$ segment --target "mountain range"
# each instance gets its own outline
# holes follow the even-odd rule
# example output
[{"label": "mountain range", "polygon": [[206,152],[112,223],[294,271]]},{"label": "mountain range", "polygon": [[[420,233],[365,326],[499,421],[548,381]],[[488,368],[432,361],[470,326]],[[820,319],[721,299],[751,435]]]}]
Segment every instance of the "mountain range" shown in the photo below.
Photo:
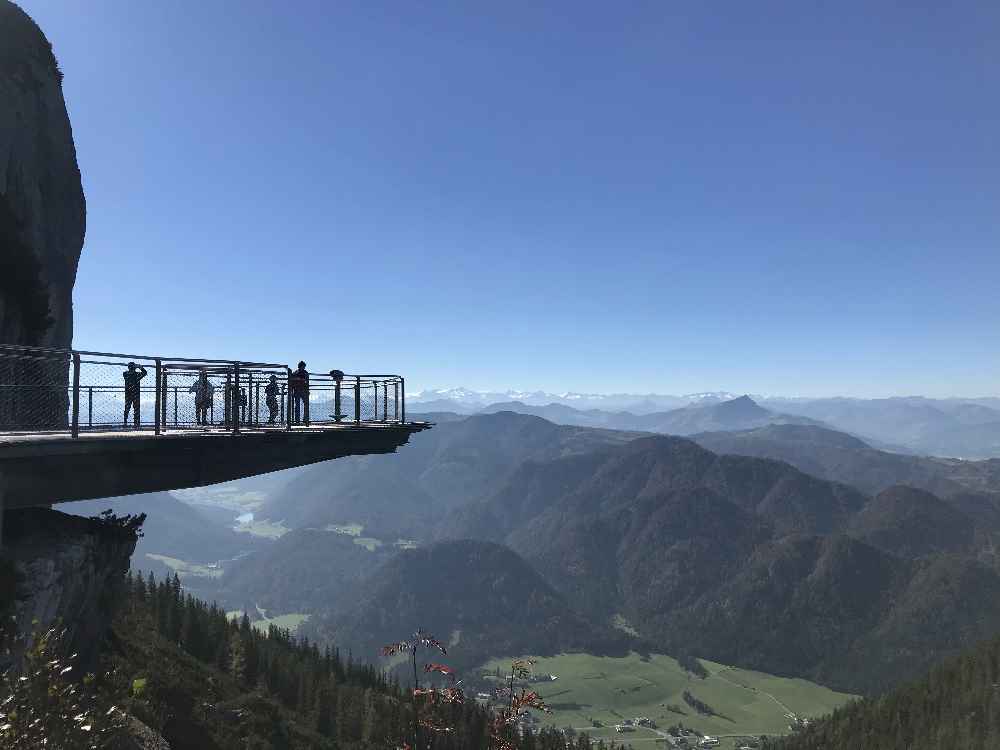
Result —
[{"label": "mountain range", "polygon": [[301,469],[295,478],[269,498],[257,515],[279,521],[292,528],[315,527],[349,523],[361,524],[369,536],[392,538],[428,538],[434,526],[452,509],[489,495],[520,464],[529,459],[552,458],[585,453],[602,446],[626,443],[636,435],[622,432],[557,425],[543,419],[507,413],[444,422],[412,439],[405,449],[394,455],[346,458]]},{"label": "mountain range", "polygon": [[762,407],[748,396],[744,396],[722,401],[711,401],[670,410],[653,412],[639,415],[628,412],[609,412],[598,410],[581,411],[562,405],[531,406],[522,402],[505,402],[484,407],[479,413],[485,414],[507,411],[538,416],[557,423],[624,430],[686,435],[715,430],[740,430],[772,424],[822,424],[809,418],[779,413]]},{"label": "mountain range", "polygon": [[[573,632],[605,649],[611,622],[634,634],[633,647],[691,654],[775,673],[803,676],[856,692],[871,692],[918,673],[934,661],[1000,629],[1000,577],[993,549],[1000,525],[994,499],[999,486],[996,463],[930,459],[879,451],[856,438],[812,424],[769,424],[740,432],[699,434],[694,440],[553,424],[535,416],[498,411],[440,423],[395,456],[348,459],[308,468],[269,499],[260,513],[294,528],[269,549],[259,549],[222,578],[223,596],[236,607],[252,601],[280,611],[313,612],[307,631],[364,650],[371,645],[365,625],[377,611],[388,634],[392,611],[403,628],[459,621],[469,662],[486,658],[499,635],[479,635],[477,613],[490,610],[478,596],[448,597],[447,590],[504,591],[512,569],[533,571],[552,593],[526,578],[524,608],[538,597],[582,625]],[[732,408],[740,419],[760,413],[749,398]],[[461,553],[433,551],[453,540],[466,540]],[[419,569],[420,584],[405,576]],[[463,560],[436,565],[426,560]]]},{"label": "mountain range", "polygon": [[[185,586],[220,600],[229,610],[311,613],[304,633],[364,652],[396,627],[432,627],[463,644],[456,652],[469,665],[500,655],[504,647],[536,652],[573,647],[601,653],[629,648],[690,654],[780,674],[804,676],[849,691],[871,693],[923,670],[936,660],[1000,629],[1000,579],[993,549],[1000,530],[1000,460],[972,461],[914,456],[880,450],[853,436],[805,420],[785,422],[747,397],[679,410],[692,425],[762,426],[697,433],[691,439],[552,423],[537,416],[504,411],[443,420],[397,455],[340,459],[256,484],[263,504],[256,514],[292,529],[278,540],[267,541],[232,532],[232,511],[194,507],[167,493],[67,505],[76,513],[93,516],[106,508],[150,515],[133,565],[162,572],[152,553],[205,564],[247,553],[220,578],[185,579]],[[526,618],[517,636],[497,631],[490,619],[513,608]],[[496,595],[504,603],[499,611],[482,598]]]},{"label": "mountain range", "polygon": [[975,596],[975,592],[1000,592],[992,546],[998,526],[979,527],[959,509],[920,490],[895,486],[872,499],[851,487],[810,477],[781,462],[711,454],[688,440],[655,436],[607,450],[589,462],[565,459],[528,465],[489,501],[465,509],[445,534],[491,539],[508,545],[528,560],[573,605],[600,621],[623,615],[645,640],[728,663],[803,676],[853,691],[871,691],[926,668],[934,657],[1000,630],[1000,607],[992,596]]},{"label": "mountain range", "polygon": [[868,493],[876,493],[894,484],[904,484],[925,489],[933,493],[953,498],[963,494],[973,494],[993,500],[1000,500],[994,493],[1000,485],[1000,459],[973,461],[901,454],[878,449],[851,435],[814,425],[785,425],[775,424],[749,430],[709,432],[691,436],[702,446],[717,453],[735,454],[780,460],[792,464],[802,471],[818,477],[851,484]]},{"label": "mountain range", "polygon": [[[743,396],[770,413],[769,421],[821,425],[860,437],[873,446],[898,452],[974,459],[1000,457],[1000,398],[962,399],[932,399],[917,397],[878,399],[831,398],[819,399],[793,399],[773,397]],[[562,424],[660,432],[685,435],[704,430],[741,429],[722,422],[712,427],[703,411],[738,398],[730,393],[714,392],[681,396],[635,395],[551,394],[539,392],[478,393],[460,389],[422,392],[420,398],[411,398],[410,411],[417,414],[426,412],[467,414],[505,410],[534,414]],[[743,424],[743,430],[764,424]]]}]

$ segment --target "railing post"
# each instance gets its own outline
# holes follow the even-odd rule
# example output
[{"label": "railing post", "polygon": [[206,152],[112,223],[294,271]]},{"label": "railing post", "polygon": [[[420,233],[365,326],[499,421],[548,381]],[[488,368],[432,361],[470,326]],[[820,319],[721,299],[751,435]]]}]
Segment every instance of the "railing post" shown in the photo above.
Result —
[{"label": "railing post", "polygon": [[382,421],[385,422],[388,420],[388,381],[383,381],[383,417]]},{"label": "railing post", "polygon": [[361,380],[360,376],[356,376],[355,381],[355,423],[359,424],[361,420]]},{"label": "railing post", "polygon": [[163,370],[161,361],[158,357],[155,361],[155,384],[154,407],[154,433],[160,436],[161,429],[162,405],[161,393]]},{"label": "railing post", "polygon": [[88,390],[88,426],[91,427],[93,426],[93,387],[89,385]]},{"label": "railing post", "polygon": [[73,438],[77,438],[79,434],[80,367],[80,355],[74,351],[73,356],[73,375],[72,398],[72,415],[71,434]]},{"label": "railing post", "polygon": [[303,421],[306,427],[310,426],[310,409],[311,393],[308,373],[306,373],[304,386],[303,411]]},{"label": "railing post", "polygon": [[341,382],[338,378],[335,382],[335,394],[334,402],[335,400],[334,412],[335,422],[339,424],[342,418],[341,409]]},{"label": "railing post", "polygon": [[161,404],[161,415],[160,422],[161,430],[165,430],[168,424],[168,420],[167,416],[168,412],[169,395],[168,382],[168,368],[165,366],[161,366],[162,374],[162,383],[160,384]]},{"label": "railing post", "polygon": [[232,425],[234,434],[238,434],[240,427],[241,410],[240,387],[240,368],[237,361],[234,365],[234,386],[231,392],[232,403],[231,408]]},{"label": "railing post", "polygon": [[176,426],[178,423],[178,388],[176,385],[173,390],[174,399],[173,400],[173,407],[174,425]]},{"label": "railing post", "polygon": [[292,427],[293,416],[292,389],[292,372],[291,368],[286,366],[287,374],[287,383],[285,403],[286,403],[286,429],[290,431]]},{"label": "railing post", "polygon": [[394,383],[394,420],[399,422],[399,383],[398,379],[395,379],[393,385]]},{"label": "railing post", "polygon": [[[247,380],[247,388],[246,392],[247,400],[246,407],[244,408],[243,419],[248,426],[253,426],[253,420],[251,416],[250,411],[254,404],[254,385],[252,371],[248,371]],[[241,393],[241,406],[242,404],[242,391]]]},{"label": "railing post", "polygon": [[399,380],[401,395],[401,408],[400,419],[401,423],[406,423],[405,410],[405,378],[401,377],[400,376]]},{"label": "railing post", "polygon": [[231,393],[232,379],[231,373],[227,370],[223,396],[223,423],[226,427],[230,425]]}]

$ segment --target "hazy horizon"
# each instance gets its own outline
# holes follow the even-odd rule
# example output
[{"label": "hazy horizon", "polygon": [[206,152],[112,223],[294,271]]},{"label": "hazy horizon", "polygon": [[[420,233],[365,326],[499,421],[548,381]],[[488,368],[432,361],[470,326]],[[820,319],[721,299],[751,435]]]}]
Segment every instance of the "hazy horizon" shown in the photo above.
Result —
[{"label": "hazy horizon", "polygon": [[494,389],[486,388],[475,388],[460,385],[456,386],[441,386],[418,389],[406,388],[408,398],[424,399],[430,396],[437,398],[447,398],[447,392],[466,391],[480,395],[507,395],[511,394],[542,395],[564,398],[574,397],[667,398],[688,398],[696,396],[728,397],[737,398],[747,395],[753,399],[793,400],[848,399],[868,400],[915,399],[968,401],[987,400],[1000,400],[1000,395],[981,394],[968,396],[959,396],[935,397],[917,393],[907,394],[894,394],[882,396],[861,396],[844,393],[822,395],[783,393],[758,393],[737,389],[705,389],[683,393],[673,393],[662,391],[639,392],[635,391],[614,391],[592,392],[572,390],[553,391],[537,388],[524,388],[510,387]]}]

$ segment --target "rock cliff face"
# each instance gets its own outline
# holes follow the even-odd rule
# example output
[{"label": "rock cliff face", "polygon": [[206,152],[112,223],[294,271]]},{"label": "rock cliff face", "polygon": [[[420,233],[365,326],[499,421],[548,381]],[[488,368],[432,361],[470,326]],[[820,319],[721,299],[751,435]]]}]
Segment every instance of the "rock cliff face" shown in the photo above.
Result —
[{"label": "rock cliff face", "polygon": [[72,134],[62,91],[62,76],[48,40],[27,14],[8,0],[0,0],[0,342],[61,347],[70,347],[73,338],[72,292],[85,233],[85,202]]},{"label": "rock cliff face", "polygon": [[137,540],[134,532],[102,521],[75,516],[44,508],[33,508],[6,512],[2,543],[5,557],[12,561],[18,576],[13,614],[16,619],[16,633],[27,634],[58,622],[68,629],[68,642],[86,664],[96,657],[96,650],[110,625],[115,592],[122,582]]}]

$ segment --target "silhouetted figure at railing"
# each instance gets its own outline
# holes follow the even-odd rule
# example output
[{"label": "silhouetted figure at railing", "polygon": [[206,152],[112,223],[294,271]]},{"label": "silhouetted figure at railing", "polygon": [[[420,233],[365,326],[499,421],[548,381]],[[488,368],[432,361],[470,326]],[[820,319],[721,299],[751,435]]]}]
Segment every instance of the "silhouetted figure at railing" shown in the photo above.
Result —
[{"label": "silhouetted figure at railing", "polygon": [[298,424],[304,422],[307,426],[309,423],[309,374],[306,369],[305,361],[300,361],[296,370],[291,373],[289,380],[293,405],[294,422]]},{"label": "silhouetted figure at railing", "polygon": [[189,392],[194,393],[195,397],[196,424],[208,425],[208,414],[213,402],[214,391],[214,387],[208,379],[206,370],[201,370],[197,379],[193,385],[189,388]]},{"label": "silhouetted figure at railing", "polygon": [[279,387],[276,375],[272,374],[265,389],[265,395],[266,405],[269,411],[268,424],[274,424],[279,413],[279,403],[278,401]]},{"label": "silhouetted figure at railing", "polygon": [[125,388],[125,399],[123,425],[127,425],[130,408],[133,414],[135,428],[140,426],[140,382],[147,374],[146,369],[141,365],[137,367],[136,363],[130,361],[127,365],[127,371],[123,373]]}]

